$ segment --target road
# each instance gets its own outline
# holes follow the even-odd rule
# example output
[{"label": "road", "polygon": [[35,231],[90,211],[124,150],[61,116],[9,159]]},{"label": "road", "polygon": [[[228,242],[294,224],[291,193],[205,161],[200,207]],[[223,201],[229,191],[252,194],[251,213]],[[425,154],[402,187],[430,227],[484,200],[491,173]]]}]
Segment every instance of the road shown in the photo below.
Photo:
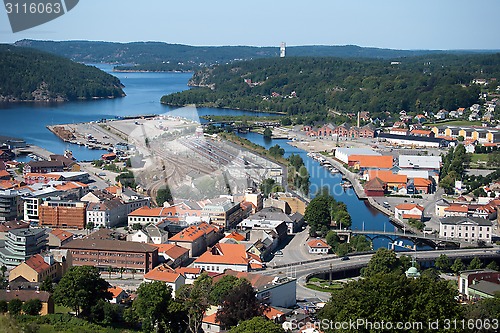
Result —
[{"label": "road", "polygon": [[[316,297],[325,300],[329,299],[329,293],[315,291],[305,287],[307,275],[328,271],[331,263],[333,271],[338,270],[363,267],[367,265],[373,254],[365,254],[367,255],[351,256],[349,260],[343,261],[338,258],[327,258],[323,261],[303,264],[297,264],[289,267],[277,268],[268,268],[261,274],[270,275],[286,274],[297,279],[297,299],[306,299]],[[495,255],[500,258],[497,247],[492,249],[470,249],[448,250],[409,252],[399,253],[403,254],[416,256],[416,259],[422,261],[434,259],[445,253],[452,261],[458,257],[467,257],[471,258],[475,256],[479,257]]]}]

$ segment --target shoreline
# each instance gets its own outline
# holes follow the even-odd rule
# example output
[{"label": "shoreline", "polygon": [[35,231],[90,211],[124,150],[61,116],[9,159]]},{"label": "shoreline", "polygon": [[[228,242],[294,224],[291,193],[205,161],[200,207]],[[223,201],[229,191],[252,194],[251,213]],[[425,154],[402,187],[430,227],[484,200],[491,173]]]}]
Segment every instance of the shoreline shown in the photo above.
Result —
[{"label": "shoreline", "polygon": [[[388,217],[390,223],[394,225],[399,228],[405,228],[406,230],[410,230],[416,234],[423,234],[420,231],[410,226],[409,224],[394,217],[393,212],[386,208],[381,205],[371,197],[367,196],[364,192],[364,190],[357,178],[352,172],[346,169],[343,163],[334,158],[327,156],[322,156],[327,160],[339,170],[343,176],[347,178],[351,183],[353,187],[354,192],[359,200],[366,201],[373,208],[377,210]],[[291,141],[287,143],[292,146],[300,149],[307,153],[318,153],[318,151],[304,144],[300,144],[302,141]]]}]

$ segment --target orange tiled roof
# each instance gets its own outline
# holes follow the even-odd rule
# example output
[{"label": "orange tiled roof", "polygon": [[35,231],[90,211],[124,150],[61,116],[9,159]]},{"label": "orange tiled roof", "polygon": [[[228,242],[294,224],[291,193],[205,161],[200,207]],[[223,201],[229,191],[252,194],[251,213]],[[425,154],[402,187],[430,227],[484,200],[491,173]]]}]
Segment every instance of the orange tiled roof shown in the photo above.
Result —
[{"label": "orange tiled roof", "polygon": [[388,169],[393,166],[393,157],[388,155],[384,156],[364,155],[351,155],[347,160],[354,162],[358,162],[360,167],[366,167],[377,168]]},{"label": "orange tiled roof", "polygon": [[404,175],[393,174],[392,171],[388,170],[370,170],[369,173],[369,179],[373,179],[373,178],[377,177],[381,180],[386,183],[402,183],[406,184],[407,182],[407,177],[408,176]]},{"label": "orange tiled roof", "polygon": [[421,215],[411,214],[404,214],[402,215],[403,219],[411,219],[409,218],[417,219],[421,219],[422,217]]},{"label": "orange tiled roof", "polygon": [[108,290],[112,295],[112,298],[115,298],[119,296],[123,291],[123,289],[117,286],[112,286],[114,287],[109,287]]},{"label": "orange tiled roof", "polygon": [[89,186],[86,184],[81,183],[77,182],[65,182],[65,183],[58,185],[55,186],[56,189],[63,191],[65,191],[78,188],[87,187]]},{"label": "orange tiled roof", "polygon": [[62,242],[68,239],[73,238],[73,233],[70,232],[66,230],[58,229],[54,229],[51,231],[51,235],[52,234],[61,240],[61,242]]},{"label": "orange tiled roof", "polygon": [[208,323],[214,325],[220,325],[220,322],[216,320],[216,318],[217,312],[214,313],[208,316],[204,316],[202,321],[205,323]]},{"label": "orange tiled roof", "polygon": [[110,186],[104,189],[104,190],[109,193],[115,195],[116,195],[118,190],[121,187],[117,186]]},{"label": "orange tiled roof", "polygon": [[198,226],[192,226],[187,228],[173,236],[168,241],[188,242],[192,242],[205,235],[213,231],[216,231],[216,228],[202,221]]},{"label": "orange tiled roof", "polygon": [[443,210],[453,212],[463,212],[467,213],[468,211],[468,206],[466,205],[459,205],[453,204]]},{"label": "orange tiled roof", "polygon": [[417,186],[424,186],[426,187],[432,184],[432,183],[429,179],[421,178],[416,177],[418,178],[414,178],[414,185]]},{"label": "orange tiled roof", "polygon": [[244,265],[248,265],[249,263],[248,255],[245,249],[245,245],[241,244],[218,243],[210,250],[202,254],[199,258],[195,260],[195,263],[206,263],[223,264]]},{"label": "orange tiled roof", "polygon": [[265,309],[264,314],[269,320],[272,320],[281,316],[285,313],[271,306],[270,306]]},{"label": "orange tiled roof", "polygon": [[324,241],[320,239],[313,239],[307,243],[309,247],[314,248],[329,248],[329,245]]},{"label": "orange tiled roof", "polygon": [[131,216],[136,216],[157,217],[168,217],[168,213],[166,208],[162,207],[151,208],[147,206],[143,206],[135,210],[128,215]]},{"label": "orange tiled roof", "polygon": [[427,136],[431,134],[433,132],[430,130],[425,130],[415,129],[410,132],[412,134],[426,135]]},{"label": "orange tiled roof", "polygon": [[40,274],[50,268],[50,265],[44,261],[44,259],[41,255],[37,254],[35,254],[27,260],[25,262],[26,266],[27,265],[38,273]]},{"label": "orange tiled roof", "polygon": [[180,267],[175,270],[175,271],[185,276],[187,274],[201,274],[202,270],[201,268],[187,267]]},{"label": "orange tiled roof", "polygon": [[404,204],[400,204],[395,207],[396,208],[399,210],[411,210],[415,208],[423,212],[425,208],[417,204],[402,203]]},{"label": "orange tiled roof", "polygon": [[245,239],[245,237],[244,236],[240,234],[235,231],[232,232],[226,236],[224,237],[227,238],[234,239],[238,241],[244,241]]},{"label": "orange tiled roof", "polygon": [[155,268],[144,275],[144,279],[157,281],[161,281],[169,283],[173,283],[179,278],[181,274],[176,272],[168,266],[166,265],[162,265],[155,267]]},{"label": "orange tiled roof", "polygon": [[164,253],[174,260],[180,257],[186,253],[190,251],[189,250],[180,246],[173,244],[149,244],[158,248],[158,253]]},{"label": "orange tiled roof", "polygon": [[10,173],[8,171],[4,170],[0,170],[0,177],[10,177]]}]

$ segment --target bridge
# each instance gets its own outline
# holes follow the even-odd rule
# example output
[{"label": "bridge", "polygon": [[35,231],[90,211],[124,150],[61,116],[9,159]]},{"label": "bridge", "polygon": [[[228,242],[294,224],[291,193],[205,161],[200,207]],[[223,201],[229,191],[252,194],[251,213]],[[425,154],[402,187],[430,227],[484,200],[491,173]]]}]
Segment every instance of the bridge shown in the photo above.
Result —
[{"label": "bridge", "polygon": [[464,246],[473,247],[478,245],[476,244],[459,239],[440,237],[437,235],[416,234],[404,231],[391,231],[347,230],[342,230],[337,232],[337,235],[347,237],[347,241],[349,242],[352,235],[363,235],[372,241],[381,238],[385,238],[394,242],[398,240],[407,239],[412,241],[415,245],[420,244],[428,245],[434,249],[446,247],[458,247]]}]

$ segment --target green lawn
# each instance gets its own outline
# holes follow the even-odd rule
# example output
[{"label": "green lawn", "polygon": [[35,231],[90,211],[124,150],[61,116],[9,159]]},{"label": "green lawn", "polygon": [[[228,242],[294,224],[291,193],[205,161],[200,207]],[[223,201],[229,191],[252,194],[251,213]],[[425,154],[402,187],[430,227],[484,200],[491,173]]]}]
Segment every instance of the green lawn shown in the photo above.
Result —
[{"label": "green lawn", "polygon": [[451,121],[447,121],[435,123],[424,123],[423,125],[432,127],[433,126],[443,126],[447,125],[454,126],[479,126],[481,125],[481,121],[477,121],[459,120],[449,120]]},{"label": "green lawn", "polygon": [[478,164],[479,162],[483,162],[487,163],[488,161],[488,154],[472,154],[470,162],[472,163],[470,164]]},{"label": "green lawn", "polygon": [[68,313],[73,310],[70,309],[70,308],[63,306],[59,305],[55,305],[54,308],[54,313],[62,313],[60,314]]}]

